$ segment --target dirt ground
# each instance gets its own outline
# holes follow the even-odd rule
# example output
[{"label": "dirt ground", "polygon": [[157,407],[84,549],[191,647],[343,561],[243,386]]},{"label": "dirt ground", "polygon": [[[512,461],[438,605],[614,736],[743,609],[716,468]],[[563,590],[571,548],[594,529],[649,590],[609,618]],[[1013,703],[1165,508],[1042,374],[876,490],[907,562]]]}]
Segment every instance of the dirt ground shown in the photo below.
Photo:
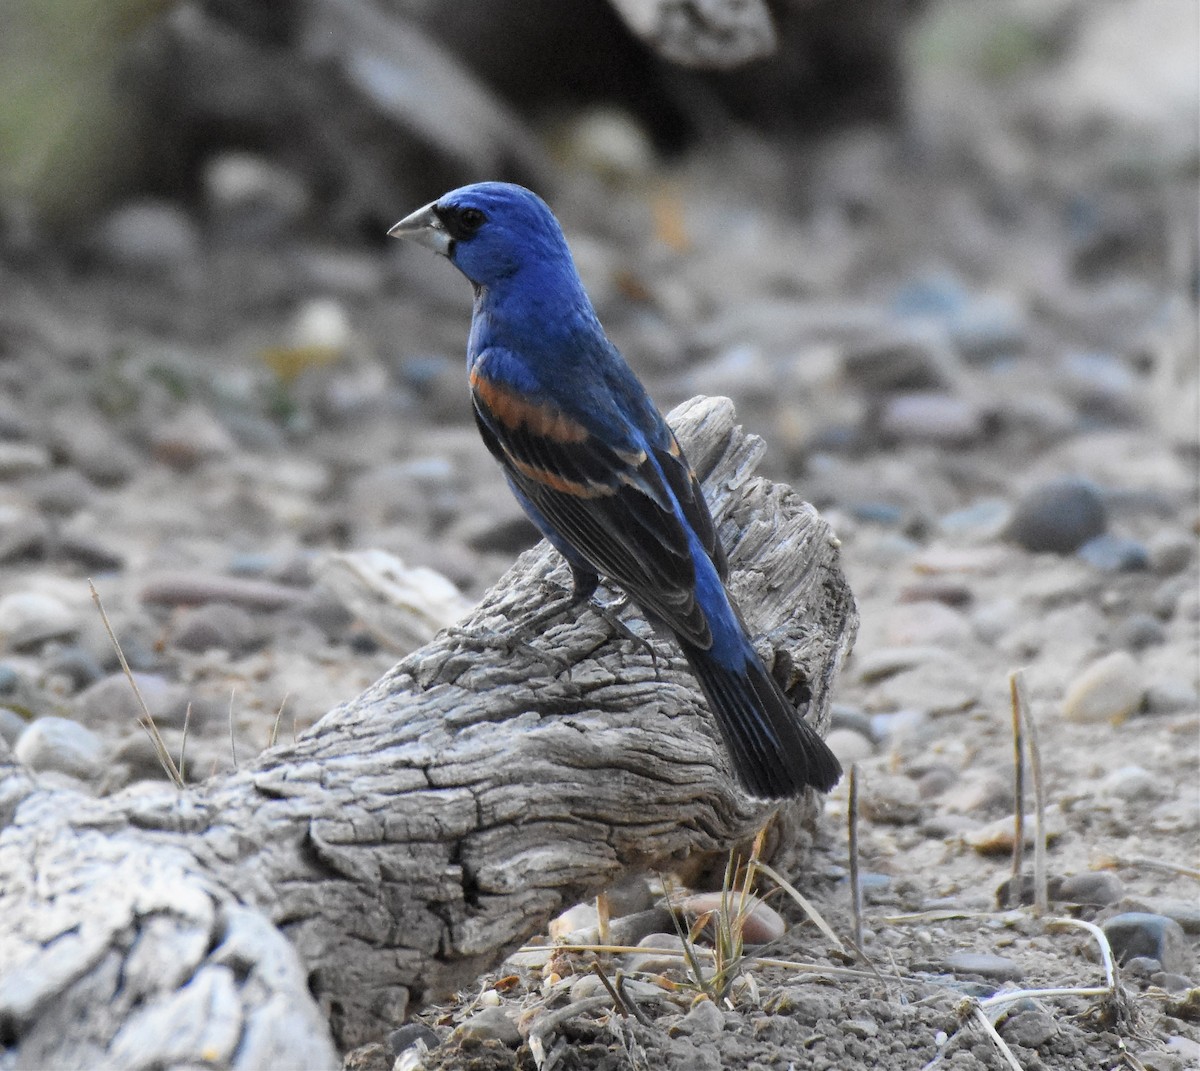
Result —
[{"label": "dirt ground", "polygon": [[[558,211],[602,320],[664,409],[696,393],[731,395],[743,422],[769,442],[765,474],[795,486],[835,524],[863,623],[840,685],[831,744],[858,771],[865,958],[837,950],[783,897],[788,932],[754,954],[794,966],[748,963],[727,1001],[700,1009],[686,969],[601,955],[604,971],[630,979],[630,1014],[615,1013],[585,953],[520,958],[420,1019],[444,1041],[420,1065],[429,1068],[673,1069],[998,1068],[1010,1066],[963,1001],[1003,991],[1105,988],[1095,935],[996,902],[1011,865],[1002,828],[1014,811],[1009,673],[1023,669],[1037,731],[1048,809],[1051,915],[1098,923],[1135,911],[1160,942],[1122,969],[1118,994],[1027,995],[999,1014],[999,1031],[1024,1069],[1200,1068],[1200,699],[1197,461],[1197,170],[1194,17],[1158,18],[1167,4],[1100,5],[1049,59],[1035,48],[980,80],[997,42],[979,30],[976,52],[946,56],[940,22],[915,51],[912,118],[901,133],[865,131],[788,149],[740,135],[650,168],[637,125],[611,116],[579,117]],[[106,793],[160,773],[140,733],[85,581],[90,576],[174,746],[190,701],[190,776],[208,775],[265,746],[275,730],[299,731],[377,678],[429,625],[398,637],[327,576],[330,553],[377,548],[447,576],[471,601],[536,537],[508,497],[470,423],[462,366],[470,290],[448,265],[399,243],[335,247],[297,232],[253,242],[182,202],[128,204],[99,222],[83,253],[9,235],[0,264],[0,698],[6,735],[44,776]],[[844,942],[852,933],[845,780],[827,799],[809,872],[790,876]],[[78,740],[34,740],[28,727],[51,715],[83,727]],[[450,1033],[491,1006],[508,1013],[519,1037],[491,1026]],[[355,1055],[360,1066],[391,1066],[382,1050]],[[530,1037],[562,1010],[540,1053]]]}]

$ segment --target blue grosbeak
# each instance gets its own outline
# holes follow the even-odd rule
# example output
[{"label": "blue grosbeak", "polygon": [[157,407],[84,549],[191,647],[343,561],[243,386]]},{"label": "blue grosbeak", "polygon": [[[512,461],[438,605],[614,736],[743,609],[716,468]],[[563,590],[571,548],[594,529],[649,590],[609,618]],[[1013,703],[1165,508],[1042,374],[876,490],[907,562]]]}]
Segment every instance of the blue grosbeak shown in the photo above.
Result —
[{"label": "blue grosbeak", "polygon": [[798,714],[753,648],[739,611],[725,587],[727,560],[696,476],[669,427],[626,362],[605,335],[579,277],[558,222],[542,199],[518,185],[488,182],[456,189],[397,223],[388,234],[414,240],[447,257],[474,285],[475,301],[468,346],[469,379],[476,421],[486,446],[502,466],[512,490],[536,526],[569,563],[574,581],[573,603],[591,598],[601,574],[618,584],[656,626],[673,632],[715,715],[739,781],[755,797],[780,798],[798,795],[809,785],[828,792],[841,775],[839,763],[820,737]]}]

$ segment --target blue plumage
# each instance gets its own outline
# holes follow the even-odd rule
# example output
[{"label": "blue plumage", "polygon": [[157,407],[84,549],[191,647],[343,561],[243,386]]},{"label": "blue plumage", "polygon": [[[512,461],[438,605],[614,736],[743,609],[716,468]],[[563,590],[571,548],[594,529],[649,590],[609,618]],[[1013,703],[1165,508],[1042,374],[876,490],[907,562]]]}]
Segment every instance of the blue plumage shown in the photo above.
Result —
[{"label": "blue plumage", "polygon": [[519,185],[482,182],[453,191],[392,227],[391,235],[413,239],[448,257],[474,285],[475,302],[468,348],[468,369],[475,415],[484,442],[503,467],[512,490],[533,521],[571,566],[577,598],[590,597],[601,574],[619,585],[656,625],[672,631],[710,703],[740,782],[752,793],[769,799],[798,795],[807,785],[828,791],[840,776],[840,765],[819,736],[796,712],[753,649],[740,614],[725,588],[727,562],[698,482],[674,436],[628,365],[605,335],[586,294],[557,221],[542,199]]}]

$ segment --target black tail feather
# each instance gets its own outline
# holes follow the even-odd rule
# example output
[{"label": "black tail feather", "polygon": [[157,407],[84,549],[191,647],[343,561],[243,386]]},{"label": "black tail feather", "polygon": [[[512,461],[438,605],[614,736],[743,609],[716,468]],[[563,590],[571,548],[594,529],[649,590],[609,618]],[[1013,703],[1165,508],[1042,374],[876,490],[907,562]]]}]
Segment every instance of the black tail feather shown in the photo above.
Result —
[{"label": "black tail feather", "polygon": [[710,652],[684,643],[682,649],[709,702],[726,745],[736,777],[751,794],[763,798],[775,799],[799,796],[807,785],[828,792],[837,782],[843,772],[835,756],[814,729],[804,721],[754,653],[748,650],[745,666],[734,670],[718,662]]}]

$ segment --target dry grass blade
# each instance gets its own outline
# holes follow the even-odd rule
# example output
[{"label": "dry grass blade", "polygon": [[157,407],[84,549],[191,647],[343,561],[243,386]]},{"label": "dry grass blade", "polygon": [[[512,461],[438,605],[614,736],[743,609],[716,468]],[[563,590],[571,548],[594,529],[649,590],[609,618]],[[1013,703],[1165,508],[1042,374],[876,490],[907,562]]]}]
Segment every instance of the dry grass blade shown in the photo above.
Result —
[{"label": "dry grass blade", "polygon": [[1022,724],[1020,691],[1018,682],[1020,670],[1009,673],[1009,683],[1012,727],[1014,771],[1014,839],[1013,843],[1010,906],[1020,905],[1023,871],[1025,799],[1024,766],[1024,742]]},{"label": "dry grass blade", "polygon": [[1012,688],[1020,718],[1028,739],[1031,778],[1033,782],[1035,806],[1034,869],[1034,913],[1041,918],[1048,913],[1047,835],[1045,817],[1045,790],[1038,733],[1025,685],[1023,670],[1018,670],[1011,676]]},{"label": "dry grass blade", "polygon": [[816,907],[785,878],[769,865],[760,861],[755,864],[755,868],[767,876],[792,898],[833,946],[845,953],[844,944],[818,911]]},{"label": "dry grass blade", "polygon": [[190,701],[186,706],[178,767],[181,781],[186,781],[186,770],[185,766],[186,752],[192,709],[192,705]]},{"label": "dry grass blade", "polygon": [[268,744],[268,748],[274,747],[277,742],[283,714],[286,703],[290,697],[290,693],[286,693],[280,703],[271,731]]},{"label": "dry grass blade", "polygon": [[857,764],[851,764],[848,780],[848,849],[849,877],[851,888],[851,902],[855,945],[861,950],[863,943],[863,895],[860,875],[858,785],[858,777]]},{"label": "dry grass blade", "polygon": [[98,592],[90,578],[88,584],[93,601],[96,606],[107,634],[114,647],[123,672],[133,691],[141,712],[138,723],[147,733],[151,740],[157,757],[164,771],[177,788],[183,789],[185,783],[183,777],[173,760],[141,693],[135,678],[113,629]]},{"label": "dry grass blade", "polygon": [[239,768],[236,750],[236,743],[234,725],[234,705],[236,693],[236,688],[231,689],[228,717],[228,722],[231,753],[233,767],[235,771]]}]

